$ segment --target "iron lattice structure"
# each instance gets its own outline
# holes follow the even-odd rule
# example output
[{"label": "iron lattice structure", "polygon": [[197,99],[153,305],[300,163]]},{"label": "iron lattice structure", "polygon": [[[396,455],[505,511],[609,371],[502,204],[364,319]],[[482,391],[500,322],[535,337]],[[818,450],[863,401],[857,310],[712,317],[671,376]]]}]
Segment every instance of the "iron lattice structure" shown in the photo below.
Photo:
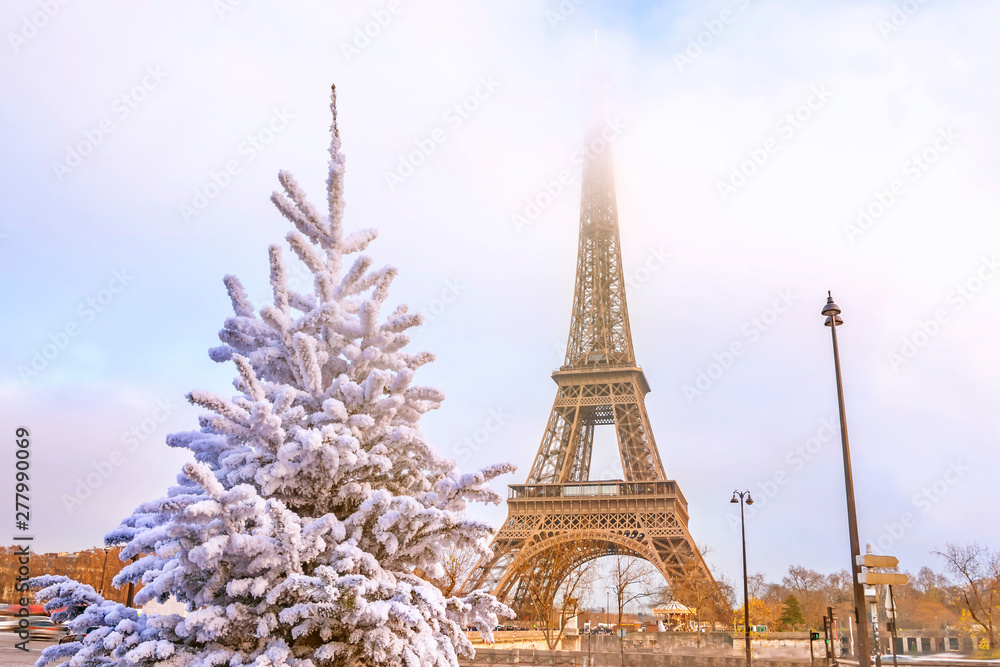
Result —
[{"label": "iron lattice structure", "polygon": [[[601,556],[620,554],[642,558],[653,564],[671,585],[690,587],[692,575],[712,591],[708,597],[720,600],[717,587],[688,530],[687,503],[676,482],[666,479],[643,399],[651,388],[635,360],[628,316],[611,153],[608,148],[588,155],[583,171],[578,255],[573,309],[564,365],[552,374],[558,388],[548,424],[525,484],[509,486],[508,517],[492,541],[493,558],[479,563],[465,584],[465,590],[486,588],[520,613],[528,610],[528,585],[550,576],[559,582],[576,566]],[[590,472],[595,426],[615,426],[624,480],[590,481]]]}]

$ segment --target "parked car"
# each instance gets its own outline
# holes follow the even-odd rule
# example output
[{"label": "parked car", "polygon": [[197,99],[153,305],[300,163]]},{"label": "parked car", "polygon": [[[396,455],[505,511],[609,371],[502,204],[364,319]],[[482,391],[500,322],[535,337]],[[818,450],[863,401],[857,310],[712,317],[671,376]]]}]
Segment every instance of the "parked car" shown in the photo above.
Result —
[{"label": "parked car", "polygon": [[53,623],[49,617],[45,616],[28,616],[28,630],[30,639],[60,639],[67,634],[67,629],[61,624]]},{"label": "parked car", "polygon": [[82,634],[67,634],[63,637],[59,639],[59,644],[63,644],[75,642],[77,641],[82,642],[86,635],[97,628],[93,627],[90,627]]}]

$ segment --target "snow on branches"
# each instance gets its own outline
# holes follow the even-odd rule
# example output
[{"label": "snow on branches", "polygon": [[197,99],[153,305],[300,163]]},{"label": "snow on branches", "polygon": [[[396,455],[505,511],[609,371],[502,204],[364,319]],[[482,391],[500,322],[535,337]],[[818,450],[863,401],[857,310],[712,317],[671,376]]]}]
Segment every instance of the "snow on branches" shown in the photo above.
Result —
[{"label": "snow on branches", "polygon": [[473,655],[463,628],[474,624],[488,633],[509,610],[484,591],[447,599],[423,577],[440,577],[445,552],[467,548],[486,555],[490,527],[462,516],[468,502],[501,502],[488,482],[514,468],[506,463],[463,475],[428,443],[419,428],[419,417],[442,404],[441,391],[413,384],[416,370],[434,356],[407,353],[408,330],[422,321],[401,305],[383,318],[382,311],[396,269],[372,267],[371,259],[357,255],[377,236],[373,229],[344,235],[343,167],[334,93],[327,214],[320,214],[290,173],[279,173],[281,188],[270,200],[295,228],[285,236],[290,250],[314,275],[311,295],[289,289],[284,254],[276,244],[268,249],[273,301],[256,310],[236,276],[224,277],[234,312],[218,335],[223,344],[210,350],[213,361],[234,363],[236,396],[228,399],[206,391],[191,391],[188,401],[205,409],[198,430],[169,435],[168,445],[188,449],[195,455],[164,498],[142,504],[105,540],[123,546],[122,559],[136,559],[114,579],[115,586],[143,582],[135,604],[172,597],[188,605],[188,615],[144,615],[101,598],[91,588],[63,578],[38,578],[39,596],[79,633],[95,627],[82,641],[46,649],[38,665],[156,665],[291,667],[374,665],[415,667],[457,665],[458,655]]}]

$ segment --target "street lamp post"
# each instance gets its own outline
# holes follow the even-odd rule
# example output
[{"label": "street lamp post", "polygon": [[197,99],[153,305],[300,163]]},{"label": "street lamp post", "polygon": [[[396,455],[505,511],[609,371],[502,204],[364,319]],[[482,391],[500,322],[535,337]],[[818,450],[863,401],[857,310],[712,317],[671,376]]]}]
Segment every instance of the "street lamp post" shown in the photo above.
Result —
[{"label": "street lamp post", "polygon": [[109,552],[109,548],[104,546],[104,557],[102,569],[101,582],[99,587],[98,594],[103,595],[104,582],[105,578],[107,561]]},{"label": "street lamp post", "polygon": [[753,505],[753,500],[748,490],[744,492],[735,491],[730,503],[739,503],[741,511],[742,549],[743,556],[744,602],[745,640],[745,654],[747,667],[751,667],[751,647],[749,613],[748,575],[746,549],[745,526],[744,505]]},{"label": "street lamp post", "polygon": [[616,601],[618,608],[618,630],[620,653],[620,663],[622,667],[625,665],[624,652],[624,644],[625,632],[622,627],[623,625],[623,608],[621,599],[622,589],[622,588],[616,588]]},{"label": "street lamp post", "polygon": [[836,329],[844,323],[840,316],[841,310],[832,299],[832,295],[828,291],[828,300],[821,314],[826,317],[825,324],[831,328],[839,408],[849,528],[851,551],[851,568],[854,594],[855,618],[858,628],[858,658],[860,667],[870,667],[871,659],[869,652],[868,621],[864,608],[864,585],[858,582],[859,566],[857,562],[860,552],[853,480],[847,429],[845,406]]},{"label": "street lamp post", "polygon": [[592,656],[592,642],[593,634],[594,630],[592,620],[593,614],[588,614],[591,620],[588,631],[588,650],[587,665],[593,665]]},{"label": "street lamp post", "polygon": [[[616,601],[619,605],[619,625],[616,629],[616,634],[618,634],[620,647],[622,664],[624,664],[623,642],[621,635],[621,624],[620,603],[618,591],[616,588]],[[610,588],[606,588],[606,602],[610,612],[610,594],[611,590]],[[611,625],[609,618],[609,626]]]}]

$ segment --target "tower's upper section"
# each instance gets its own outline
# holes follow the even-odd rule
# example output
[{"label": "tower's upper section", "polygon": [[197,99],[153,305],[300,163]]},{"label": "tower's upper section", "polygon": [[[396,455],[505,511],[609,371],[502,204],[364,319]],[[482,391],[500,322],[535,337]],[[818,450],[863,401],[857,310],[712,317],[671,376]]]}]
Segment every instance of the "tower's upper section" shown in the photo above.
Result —
[{"label": "tower's upper section", "polygon": [[584,368],[635,365],[626,300],[620,245],[618,219],[611,150],[607,139],[602,134],[603,127],[596,126],[589,134],[584,156],[580,218],[579,245],[574,302],[564,368]]}]

